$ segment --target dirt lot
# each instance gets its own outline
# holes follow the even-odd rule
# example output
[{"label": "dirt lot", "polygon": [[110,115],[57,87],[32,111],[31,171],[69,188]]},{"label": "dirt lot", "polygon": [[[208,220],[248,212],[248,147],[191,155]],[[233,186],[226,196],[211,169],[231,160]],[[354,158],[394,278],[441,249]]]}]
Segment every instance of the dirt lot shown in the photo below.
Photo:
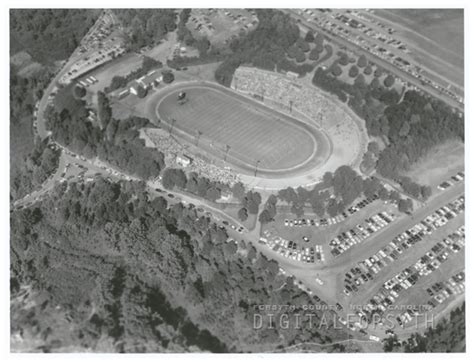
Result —
[{"label": "dirt lot", "polygon": [[249,11],[242,9],[193,9],[191,15],[190,19],[186,25],[191,30],[192,34],[195,38],[199,38],[206,36],[212,44],[222,44],[227,39],[234,35],[238,35],[243,30],[245,25],[249,24],[253,20],[252,15]]},{"label": "dirt lot", "polygon": [[434,192],[439,184],[464,169],[464,144],[459,141],[450,141],[435,148],[424,158],[412,166],[411,170],[406,175],[412,178],[418,183],[432,186]]},{"label": "dirt lot", "polygon": [[[222,210],[224,213],[237,220],[240,220],[238,216],[238,211],[243,207],[239,204],[222,204],[222,206],[225,206]],[[242,225],[249,230],[253,230],[255,227],[258,216],[257,214],[249,214],[247,220],[243,222],[241,222]]]}]

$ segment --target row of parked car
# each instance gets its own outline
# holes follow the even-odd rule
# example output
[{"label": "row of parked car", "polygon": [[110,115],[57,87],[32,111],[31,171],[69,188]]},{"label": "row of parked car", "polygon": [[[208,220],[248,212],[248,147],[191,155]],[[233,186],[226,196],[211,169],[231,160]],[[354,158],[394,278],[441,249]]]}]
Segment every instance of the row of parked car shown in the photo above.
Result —
[{"label": "row of parked car", "polygon": [[259,243],[266,245],[284,257],[305,263],[325,262],[325,256],[321,245],[309,246],[301,245],[295,241],[283,239],[281,236],[273,236],[269,230],[265,230],[259,240]]},{"label": "row of parked car", "polygon": [[464,172],[458,172],[456,175],[452,176],[450,180],[447,180],[438,185],[438,189],[441,190],[445,190],[451,186],[455,183],[459,182],[463,180],[464,180],[465,175]]},{"label": "row of parked car", "polygon": [[235,230],[240,233],[243,233],[245,229],[243,226],[235,225],[225,220],[222,221],[222,222],[226,227],[230,226],[232,230]]},{"label": "row of parked car", "polygon": [[311,226],[316,227],[333,225],[341,222],[349,216],[344,212],[344,213],[335,217],[330,218],[314,219],[305,218],[293,219],[284,219],[284,225],[290,227],[294,227]]},{"label": "row of parked car", "polygon": [[[451,219],[464,210],[464,195],[460,197],[439,209],[411,228],[400,234],[396,237],[387,245],[363,261],[358,262],[356,266],[352,267],[345,275],[345,287],[343,291],[347,296],[358,291],[359,287],[364,284],[369,280],[373,280],[375,274],[379,273],[381,269],[387,266],[399,258],[409,249],[426,235],[430,235],[435,230],[444,225]],[[456,243],[449,247],[454,251],[459,251],[459,247]],[[429,269],[434,268],[434,266],[430,266]]]},{"label": "row of parked car", "polygon": [[466,272],[462,271],[452,276],[446,281],[437,282],[432,285],[428,288],[426,290],[429,295],[432,299],[427,303],[434,308],[436,306],[442,303],[452,296],[457,295],[464,293],[465,289],[465,273]]},{"label": "row of parked car", "polygon": [[356,204],[348,208],[347,212],[343,212],[339,215],[330,218],[314,219],[305,218],[289,219],[284,219],[284,225],[290,227],[294,227],[311,226],[316,227],[333,225],[341,222],[348,218],[349,216],[354,214],[379,198],[378,195],[371,196],[373,197],[366,198],[360,201]]},{"label": "row of parked car", "polygon": [[[369,300],[367,306],[368,310],[385,312],[395,301],[399,297],[399,293],[414,286],[422,277],[428,275],[433,271],[439,268],[442,263],[447,260],[449,255],[453,253],[446,242],[445,246],[439,246],[437,253],[433,252],[433,248],[429,251],[413,265],[404,269],[404,270],[385,282],[376,295]],[[401,325],[412,319],[416,312],[407,311],[396,318],[397,322]],[[464,231],[464,225],[448,237],[453,238],[455,234],[459,242],[462,238],[462,245],[464,245],[465,232]],[[432,300],[428,301],[427,306],[431,309],[437,305]],[[445,257],[439,258],[441,256]]]},{"label": "row of parked car", "polygon": [[357,225],[348,231],[343,232],[330,241],[329,244],[331,248],[331,254],[336,258],[354,246],[360,243],[374,233],[385,227],[395,219],[395,215],[384,211],[367,218],[363,223]]},{"label": "row of parked car", "polygon": [[420,271],[420,274],[424,276],[431,274],[434,270],[438,269],[441,264],[448,259],[449,254],[454,253],[458,253],[465,245],[465,227],[461,226],[455,233],[449,235],[441,241],[437,243],[423,256],[422,256],[417,264],[415,264],[415,268]]}]

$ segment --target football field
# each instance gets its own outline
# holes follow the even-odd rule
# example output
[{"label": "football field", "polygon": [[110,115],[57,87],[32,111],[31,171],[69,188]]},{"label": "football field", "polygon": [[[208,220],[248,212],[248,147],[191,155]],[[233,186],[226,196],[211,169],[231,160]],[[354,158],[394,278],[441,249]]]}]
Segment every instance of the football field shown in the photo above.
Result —
[{"label": "football field", "polygon": [[[157,113],[161,120],[174,128],[177,132],[181,131],[185,133],[203,148],[214,150],[216,155],[223,156],[228,148],[227,160],[243,164],[251,168],[258,164],[258,169],[264,171],[289,170],[300,167],[313,158],[319,153],[323,152],[327,142],[317,129],[266,107],[261,104],[230,91],[206,85],[193,86],[189,85],[176,88],[161,99],[157,107]],[[185,91],[187,101],[183,104],[178,104],[177,96],[180,91]]]}]

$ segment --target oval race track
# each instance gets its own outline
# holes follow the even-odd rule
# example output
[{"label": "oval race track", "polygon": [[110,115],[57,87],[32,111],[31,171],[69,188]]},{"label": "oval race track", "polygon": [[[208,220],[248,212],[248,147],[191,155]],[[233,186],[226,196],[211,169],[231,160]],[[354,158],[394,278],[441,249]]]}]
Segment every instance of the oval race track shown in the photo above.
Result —
[{"label": "oval race track", "polygon": [[[331,154],[332,145],[328,136],[314,125],[306,123],[274,110],[259,102],[216,84],[201,82],[187,82],[169,86],[151,96],[147,101],[145,110],[148,117],[156,122],[160,120],[165,129],[173,128],[172,135],[193,145],[198,143],[199,153],[203,153],[217,164],[230,165],[239,173],[246,175],[253,175],[257,166],[259,178],[280,179],[305,174],[324,165]],[[180,91],[186,92],[187,102],[182,105],[178,104],[177,96]],[[228,163],[222,163],[225,157]]]}]

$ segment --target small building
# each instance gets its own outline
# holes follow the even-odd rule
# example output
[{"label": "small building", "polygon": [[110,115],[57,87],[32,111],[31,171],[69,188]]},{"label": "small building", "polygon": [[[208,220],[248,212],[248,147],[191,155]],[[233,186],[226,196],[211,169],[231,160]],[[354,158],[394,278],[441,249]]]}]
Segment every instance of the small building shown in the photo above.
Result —
[{"label": "small building", "polygon": [[124,98],[130,94],[130,89],[125,89],[120,92],[119,91],[118,97],[119,99],[123,99]]},{"label": "small building", "polygon": [[138,90],[141,85],[136,81],[133,81],[132,85],[130,86],[129,91],[131,94],[138,95]]},{"label": "small building", "polygon": [[183,167],[187,167],[191,164],[192,160],[191,158],[185,155],[178,155],[176,158],[176,160],[177,164]]},{"label": "small building", "polygon": [[289,78],[296,79],[299,77],[299,74],[294,72],[288,71],[286,74]]},{"label": "small building", "polygon": [[223,191],[221,192],[221,196],[219,200],[219,201],[224,202],[228,202],[232,199],[233,195],[232,192],[228,191]]}]

